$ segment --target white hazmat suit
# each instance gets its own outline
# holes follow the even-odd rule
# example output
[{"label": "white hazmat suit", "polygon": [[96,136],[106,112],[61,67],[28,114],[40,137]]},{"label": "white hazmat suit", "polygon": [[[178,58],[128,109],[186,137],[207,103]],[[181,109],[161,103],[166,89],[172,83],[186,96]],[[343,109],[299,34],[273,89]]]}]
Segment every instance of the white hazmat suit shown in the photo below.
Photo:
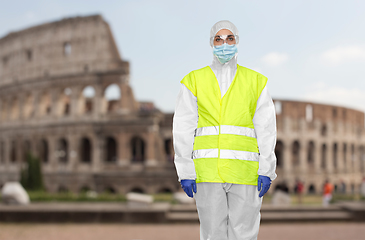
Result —
[{"label": "white hazmat suit", "polygon": [[[197,184],[197,191],[194,195],[199,216],[200,224],[200,240],[230,240],[257,239],[260,221],[260,211],[262,200],[259,196],[257,186],[239,184],[225,183],[202,182]],[[192,157],[193,146],[194,142],[194,134],[198,121],[198,110],[197,99],[183,83],[177,98],[174,117],[173,118],[173,140],[175,153],[175,157],[174,161],[179,180],[186,179],[196,179],[196,174]],[[268,176],[273,181],[276,177],[276,159],[274,151],[276,142],[276,118],[274,105],[266,85],[257,102],[256,111],[253,120],[255,128],[260,155],[259,156],[259,164],[258,175]],[[222,64],[218,61],[217,57],[213,55],[213,61],[210,67],[213,71],[218,81],[222,98],[227,91],[235,75],[237,67],[237,58],[238,52],[234,57],[226,63]],[[238,35],[238,30],[230,21],[220,21],[213,26],[210,33],[210,37],[214,37],[217,32],[222,29],[229,29],[234,35]]]}]

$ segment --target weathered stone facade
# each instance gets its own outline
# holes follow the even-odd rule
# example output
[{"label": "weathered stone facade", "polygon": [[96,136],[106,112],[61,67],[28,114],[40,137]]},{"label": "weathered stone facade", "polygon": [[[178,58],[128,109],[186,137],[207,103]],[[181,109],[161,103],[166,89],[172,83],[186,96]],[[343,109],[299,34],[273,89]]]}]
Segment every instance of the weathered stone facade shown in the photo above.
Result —
[{"label": "weathered stone facade", "polygon": [[[29,151],[41,158],[46,189],[51,192],[68,190],[78,192],[83,189],[92,189],[100,192],[106,190],[114,192],[125,193],[133,190],[146,193],[169,192],[180,190],[173,162],[172,131],[172,121],[173,113],[162,113],[149,102],[138,102],[134,97],[129,82],[129,63],[122,60],[108,25],[99,14],[92,16],[68,18],[40,25],[16,32],[12,32],[0,39],[0,187],[8,180],[19,180],[21,167],[25,160],[25,153]],[[341,180],[348,186],[347,191],[357,191],[365,170],[364,113],[340,107],[303,102],[276,100],[277,112],[278,140],[275,152],[278,158],[277,179],[274,184],[286,180],[291,190],[294,188],[294,180],[298,178],[304,181],[308,192],[320,192],[324,180],[328,179],[339,186]],[[105,93],[111,85],[119,89],[121,97],[116,100],[108,100]],[[91,91],[93,96],[85,93]]]},{"label": "weathered stone facade", "polygon": [[[93,16],[69,18],[10,33],[0,40],[0,185],[9,180],[19,180],[20,165],[25,161],[25,152],[30,151],[41,158],[46,189],[52,192],[66,190],[77,192],[84,188],[93,189],[99,192],[106,190],[125,193],[131,190],[152,193],[162,191],[175,191],[180,187],[173,165],[171,124],[172,114],[165,114],[154,108],[152,103],[136,101],[129,83],[129,62],[122,61],[109,27],[100,15]],[[121,96],[118,100],[106,100],[105,93],[109,85],[117,86]],[[92,97],[85,96],[85,90],[94,93]]]},{"label": "weathered stone facade", "polygon": [[[364,129],[364,114],[363,112],[341,107],[308,102],[274,100],[277,111],[277,128],[278,134],[276,148],[276,155],[278,160],[277,169],[278,178],[275,180],[275,184],[285,180],[291,189],[295,189],[295,178],[305,182],[305,192],[310,193],[321,193],[323,185],[326,179],[335,185],[337,191],[341,191],[345,190],[348,193],[359,191],[360,184],[365,171],[365,152]],[[348,187],[343,189],[343,184]]]}]

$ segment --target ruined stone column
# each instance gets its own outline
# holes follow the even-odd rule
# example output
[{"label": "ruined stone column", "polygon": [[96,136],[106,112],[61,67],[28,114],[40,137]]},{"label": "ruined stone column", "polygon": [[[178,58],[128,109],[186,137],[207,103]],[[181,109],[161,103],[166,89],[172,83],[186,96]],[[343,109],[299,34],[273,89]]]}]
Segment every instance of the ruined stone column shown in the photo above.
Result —
[{"label": "ruined stone column", "polygon": [[97,133],[93,136],[92,141],[93,150],[92,157],[92,172],[95,173],[102,171],[102,166],[104,162],[105,156],[104,157],[105,140],[103,135],[99,133]]},{"label": "ruined stone column", "polygon": [[300,146],[299,159],[299,163],[300,173],[305,174],[303,173],[307,173],[308,169],[308,144],[307,140],[303,140],[299,141]]},{"label": "ruined stone column", "polygon": [[313,143],[315,144],[314,147],[315,151],[313,155],[314,157],[314,172],[317,173],[321,173],[321,169],[322,151],[322,144],[320,142],[316,141]]},{"label": "ruined stone column", "polygon": [[292,169],[293,169],[292,165],[291,146],[291,142],[289,141],[285,141],[284,139],[283,144],[284,144],[283,151],[283,165],[284,173],[286,176],[291,173]]},{"label": "ruined stone column", "polygon": [[328,142],[326,143],[327,147],[326,162],[326,167],[325,172],[329,174],[333,173],[334,171],[334,143],[332,142]]},{"label": "ruined stone column", "polygon": [[59,116],[60,114],[61,109],[60,108],[60,89],[53,89],[49,90],[51,91],[51,116],[53,116],[55,118]]},{"label": "ruined stone column", "polygon": [[117,140],[119,145],[118,146],[118,165],[122,166],[126,166],[130,164],[129,158],[129,154],[128,153],[130,152],[127,146],[128,146],[128,135],[123,132],[122,132],[118,135]]},{"label": "ruined stone column", "polygon": [[68,165],[67,169],[71,172],[72,172],[78,169],[77,168],[80,162],[80,154],[78,154],[79,146],[79,136],[77,135],[73,135],[67,138],[68,146],[68,161],[67,165]]},{"label": "ruined stone column", "polygon": [[157,162],[155,154],[155,135],[158,130],[158,125],[153,125],[148,127],[147,138],[148,138],[147,143],[146,166],[156,166],[157,164]]},{"label": "ruined stone column", "polygon": [[79,115],[80,113],[80,106],[81,102],[79,101],[80,99],[81,90],[79,86],[75,86],[71,88],[72,92],[71,91],[70,102],[70,106],[71,110],[70,115],[74,117]]},{"label": "ruined stone column", "polygon": [[103,103],[104,101],[103,90],[101,85],[96,85],[95,88],[95,95],[93,99],[93,114],[94,118],[98,118],[103,112],[103,110],[102,109],[104,104]]}]

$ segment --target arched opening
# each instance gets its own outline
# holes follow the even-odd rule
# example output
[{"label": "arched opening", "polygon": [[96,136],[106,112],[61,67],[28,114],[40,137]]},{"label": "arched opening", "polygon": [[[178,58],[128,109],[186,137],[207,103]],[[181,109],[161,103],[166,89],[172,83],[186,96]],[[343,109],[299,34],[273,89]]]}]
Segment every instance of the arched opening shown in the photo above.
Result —
[{"label": "arched opening", "polygon": [[351,146],[351,167],[352,171],[354,171],[355,163],[355,147],[353,143]]},{"label": "arched opening", "polygon": [[25,162],[27,161],[27,157],[29,153],[30,155],[31,147],[30,142],[31,141],[27,140],[23,142],[23,161]]},{"label": "arched opening", "polygon": [[46,140],[44,139],[42,139],[39,144],[39,155],[41,159],[41,162],[47,163],[48,161],[48,144]]},{"label": "arched opening", "polygon": [[80,148],[81,158],[81,162],[88,163],[92,162],[91,161],[92,148],[91,145],[90,140],[87,138],[85,137],[81,139],[81,145],[80,143],[81,149]]},{"label": "arched opening", "polygon": [[315,186],[312,184],[311,184],[308,189],[308,194],[315,194],[316,192]]},{"label": "arched opening", "polygon": [[111,194],[116,194],[117,193],[114,187],[109,186],[105,188],[104,192]]},{"label": "arched opening", "polygon": [[16,161],[16,144],[15,140],[12,140],[11,144],[10,157],[10,162],[15,163]]},{"label": "arched opening", "polygon": [[106,161],[110,163],[115,163],[117,160],[117,143],[114,137],[107,137],[106,142]]},{"label": "arched opening", "polygon": [[139,187],[135,187],[131,189],[130,192],[139,193],[144,193],[144,190],[141,188]]},{"label": "arched opening", "polygon": [[164,187],[165,188],[161,188],[158,192],[159,193],[172,193],[173,192],[170,188]]},{"label": "arched opening", "polygon": [[174,158],[173,151],[173,146],[171,138],[167,139],[165,139],[165,152],[167,159],[168,162],[173,162]]},{"label": "arched opening", "polygon": [[17,120],[19,117],[19,102],[17,97],[14,97],[11,101],[10,118],[10,120]]},{"label": "arched opening", "polygon": [[359,149],[359,155],[360,169],[361,173],[364,173],[365,171],[365,150],[364,146],[360,146]]},{"label": "arched opening", "polygon": [[61,193],[67,193],[69,191],[68,188],[62,185],[60,187],[59,185],[58,192]]},{"label": "arched opening", "polygon": [[338,162],[338,148],[337,143],[334,143],[333,146],[333,166],[335,170],[337,170]]},{"label": "arched opening", "polygon": [[292,145],[292,160],[293,166],[299,166],[300,161],[299,161],[300,145],[298,141],[294,141]]},{"label": "arched opening", "polygon": [[45,93],[41,94],[39,108],[40,108],[39,112],[41,117],[42,116],[49,115],[51,112],[51,98],[49,93],[47,92],[43,92]]},{"label": "arched opening", "polygon": [[277,166],[278,168],[282,168],[283,166],[284,149],[284,145],[282,141],[280,140],[278,140],[275,147],[275,153],[277,160]]},{"label": "arched opening", "polygon": [[345,173],[347,170],[347,144],[345,143],[343,143],[343,166]]},{"label": "arched opening", "polygon": [[1,163],[5,163],[5,145],[4,141],[1,141],[0,144],[0,161]]},{"label": "arched opening", "polygon": [[323,124],[321,127],[321,136],[325,137],[326,135],[327,137],[327,128],[326,124]]},{"label": "arched opening", "polygon": [[67,141],[63,138],[58,141],[58,151],[57,149],[58,162],[63,163],[67,163],[68,161],[68,145]]},{"label": "arched opening", "polygon": [[110,84],[105,90],[105,96],[104,96],[107,101],[107,112],[116,112],[120,106],[121,92],[120,87],[116,84]]},{"label": "arched opening", "polygon": [[82,112],[85,114],[89,114],[93,112],[94,107],[93,102],[94,102],[93,100],[95,96],[95,90],[93,86],[87,86],[83,89],[82,94],[83,108]]},{"label": "arched opening", "polygon": [[307,152],[307,161],[309,168],[314,168],[314,163],[315,159],[314,161],[315,146],[313,141],[310,141],[308,145]]},{"label": "arched opening", "polygon": [[71,96],[72,92],[71,88],[65,88],[62,94],[61,95],[62,112],[60,113],[63,115],[69,115],[71,112]]},{"label": "arched opening", "polygon": [[145,144],[142,138],[137,136],[136,136],[131,139],[132,153],[132,163],[135,163],[144,162],[145,158]]},{"label": "arched opening", "polygon": [[90,191],[90,187],[88,186],[84,186],[80,188],[79,192],[82,193],[87,193],[85,192]]},{"label": "arched opening", "polygon": [[32,117],[34,112],[33,104],[34,98],[32,94],[30,93],[28,93],[25,98],[24,100],[23,111],[24,111],[23,114],[24,118],[27,119]]},{"label": "arched opening", "polygon": [[326,144],[324,144],[322,145],[321,154],[321,169],[325,170],[326,169],[327,153],[327,148]]}]

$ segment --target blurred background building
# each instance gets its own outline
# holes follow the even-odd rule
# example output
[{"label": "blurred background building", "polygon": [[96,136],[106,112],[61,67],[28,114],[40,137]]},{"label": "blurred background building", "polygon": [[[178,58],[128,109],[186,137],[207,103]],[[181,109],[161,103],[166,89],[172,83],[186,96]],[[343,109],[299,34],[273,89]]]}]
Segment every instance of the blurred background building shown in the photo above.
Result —
[{"label": "blurred background building", "polygon": [[[173,192],[180,190],[173,162],[172,127],[173,113],[164,113],[157,109],[152,102],[140,102],[134,98],[133,91],[129,83],[129,64],[121,58],[108,24],[99,14],[93,16],[66,18],[10,33],[0,39],[0,187],[7,181],[20,180],[20,168],[25,162],[26,153],[31,152],[41,159],[44,179],[47,190],[51,192],[66,191],[78,192],[89,189],[99,192],[108,191],[124,194],[131,191],[148,193]],[[359,111],[341,107],[313,103],[281,100],[276,100],[278,136],[276,151],[278,161],[277,170],[278,177],[274,184],[286,182],[292,192],[295,188],[295,179],[305,182],[305,193],[321,193],[324,180],[328,179],[335,184],[337,190],[349,193],[358,191],[365,168],[364,113]],[[113,99],[109,98],[109,92],[119,97]]]}]

